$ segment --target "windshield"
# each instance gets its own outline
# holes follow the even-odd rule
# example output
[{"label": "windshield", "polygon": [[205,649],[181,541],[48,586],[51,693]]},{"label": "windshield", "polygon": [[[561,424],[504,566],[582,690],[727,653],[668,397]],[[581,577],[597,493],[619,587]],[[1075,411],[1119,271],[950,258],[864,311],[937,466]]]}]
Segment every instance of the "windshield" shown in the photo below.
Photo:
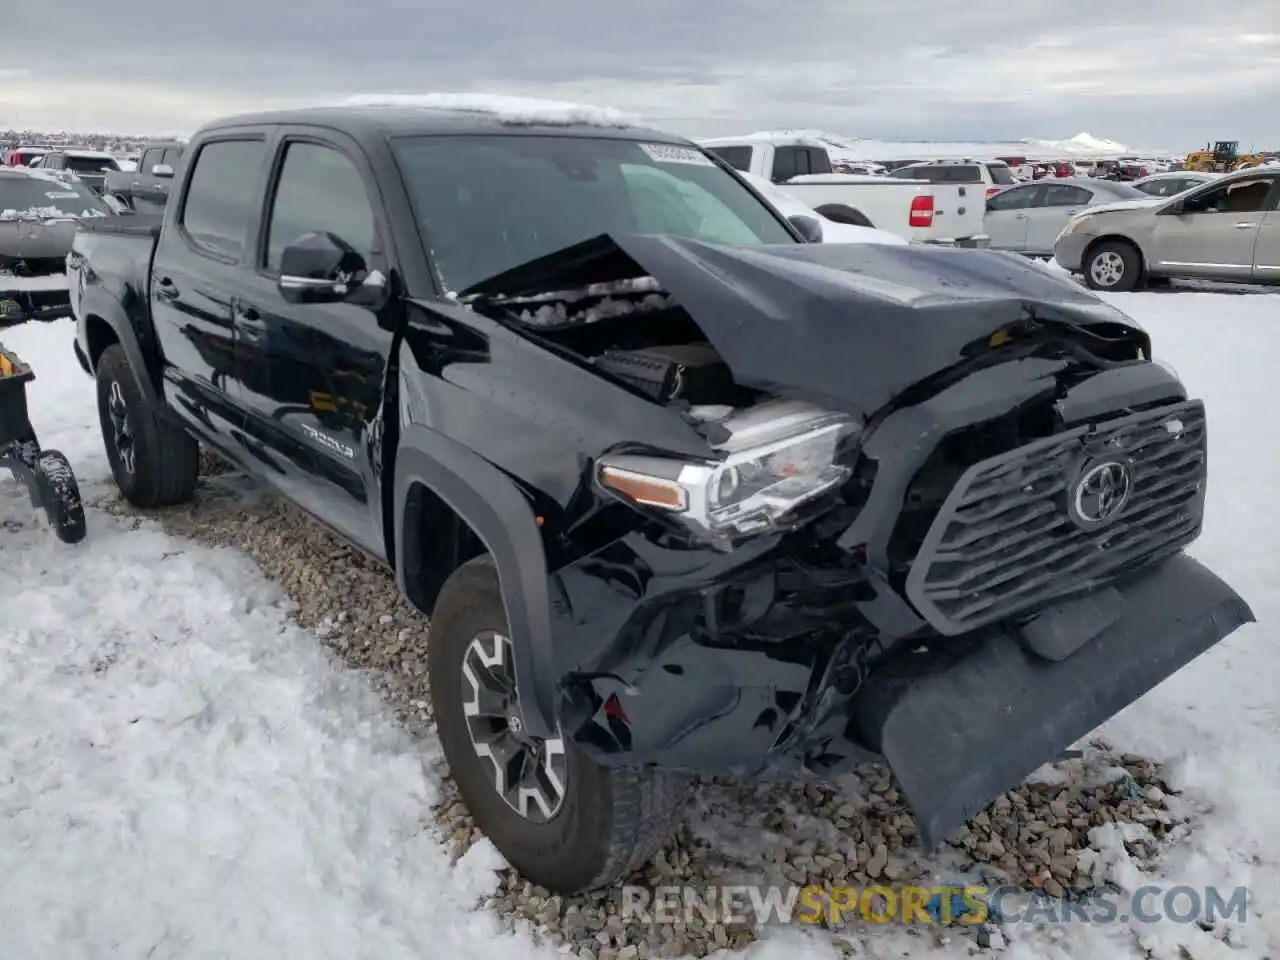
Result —
[{"label": "windshield", "polygon": [[419,136],[394,140],[394,151],[416,215],[446,285],[460,291],[510,269],[601,234],[666,234],[732,246],[797,242],[775,215],[733,177],[697,150],[685,146],[603,138],[499,135],[491,136]]},{"label": "windshield", "polygon": [[78,173],[97,173],[106,170],[117,171],[119,167],[113,157],[92,157],[69,155],[64,158],[66,167]]},{"label": "windshield", "polygon": [[1121,182],[1112,182],[1107,185],[1107,191],[1122,200],[1133,199],[1142,199],[1149,196],[1141,190],[1129,183]]},{"label": "windshield", "polygon": [[0,217],[13,216],[20,213],[45,217],[76,217],[88,215],[106,215],[111,212],[93,193],[81,184],[27,176],[0,176]]}]

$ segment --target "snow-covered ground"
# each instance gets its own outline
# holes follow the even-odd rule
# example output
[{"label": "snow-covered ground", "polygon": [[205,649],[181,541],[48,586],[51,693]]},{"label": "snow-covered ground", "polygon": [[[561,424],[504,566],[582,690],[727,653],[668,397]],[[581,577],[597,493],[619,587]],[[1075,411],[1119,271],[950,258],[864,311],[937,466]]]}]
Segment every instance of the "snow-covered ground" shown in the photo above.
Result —
[{"label": "snow-covered ground", "polygon": [[[19,488],[0,482],[0,606],[8,615],[0,630],[0,957],[22,960],[217,958],[518,958],[552,956],[472,907],[495,884],[490,849],[480,843],[454,868],[427,811],[439,788],[429,770],[434,744],[410,741],[365,681],[324,654],[316,638],[291,623],[282,596],[244,555],[172,538],[155,527],[90,510],[87,541],[66,547],[37,525]],[[1193,925],[1063,927],[1055,937],[1018,926],[1007,931],[1009,960],[1106,960],[1148,955],[1161,960],[1262,960],[1280,949],[1280,771],[1280,662],[1271,645],[1280,603],[1280,516],[1271,499],[1280,485],[1280,428],[1271,413],[1280,342],[1272,297],[1166,292],[1112,296],[1152,332],[1158,351],[1209,404],[1212,466],[1207,526],[1193,551],[1239,588],[1260,618],[1107,725],[1114,744],[1171,763],[1185,803],[1204,810],[1190,835],[1162,857],[1156,874],[1143,876],[1121,861],[1112,877],[1130,888],[1145,881],[1253,888],[1252,914],[1225,945]],[[36,368],[30,406],[43,441],[71,457],[88,497],[102,491],[108,474],[96,423],[93,387],[72,359],[69,323],[6,331],[5,342]],[[943,947],[887,926],[870,933],[866,949],[872,957],[963,957],[972,942],[959,936]],[[828,960],[837,954],[819,935],[791,928],[747,950],[753,960]]]}]

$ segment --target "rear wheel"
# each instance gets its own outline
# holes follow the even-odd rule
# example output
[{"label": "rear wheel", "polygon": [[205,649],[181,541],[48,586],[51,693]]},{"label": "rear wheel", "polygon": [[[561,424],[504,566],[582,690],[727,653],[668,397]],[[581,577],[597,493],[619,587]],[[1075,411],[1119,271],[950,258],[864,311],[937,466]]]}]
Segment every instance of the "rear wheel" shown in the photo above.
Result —
[{"label": "rear wheel", "polygon": [[1086,284],[1093,290],[1108,292],[1120,292],[1133,290],[1141,281],[1142,269],[1141,259],[1137,251],[1131,244],[1121,241],[1109,241],[1092,248],[1086,255],[1083,272]]},{"label": "rear wheel", "polygon": [[147,402],[140,390],[122,345],[112,344],[104,350],[98,362],[96,374],[100,426],[114,480],[126,500],[134,506],[146,509],[187,502],[194,492],[198,480],[199,449],[196,440]]},{"label": "rear wheel", "polygon": [[444,752],[460,794],[478,827],[524,878],[563,895],[606,886],[646,864],[670,833],[682,811],[688,780],[684,776],[647,769],[606,768],[593,762],[566,738],[541,739],[529,736],[523,728],[514,670],[514,654],[495,566],[486,555],[469,562],[454,572],[442,589],[430,623],[428,669],[435,717]]}]

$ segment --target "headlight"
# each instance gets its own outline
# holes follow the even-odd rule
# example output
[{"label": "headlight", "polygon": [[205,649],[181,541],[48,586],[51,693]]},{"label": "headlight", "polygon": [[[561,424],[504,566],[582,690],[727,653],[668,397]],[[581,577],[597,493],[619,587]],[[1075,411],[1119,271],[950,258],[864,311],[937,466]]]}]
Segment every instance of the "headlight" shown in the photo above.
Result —
[{"label": "headlight", "polygon": [[654,457],[623,455],[602,458],[598,465],[598,482],[607,490],[636,505],[660,509],[678,517],[696,533],[720,545],[728,539],[789,527],[797,508],[843,484],[852,471],[835,463],[843,441],[858,428],[853,418],[796,401],[775,401],[731,415],[715,424],[727,437],[712,446],[723,458],[705,462]]},{"label": "headlight", "polygon": [[1063,235],[1071,234],[1080,228],[1087,220],[1091,218],[1092,214],[1085,213],[1077,216],[1071,219],[1063,231]]}]

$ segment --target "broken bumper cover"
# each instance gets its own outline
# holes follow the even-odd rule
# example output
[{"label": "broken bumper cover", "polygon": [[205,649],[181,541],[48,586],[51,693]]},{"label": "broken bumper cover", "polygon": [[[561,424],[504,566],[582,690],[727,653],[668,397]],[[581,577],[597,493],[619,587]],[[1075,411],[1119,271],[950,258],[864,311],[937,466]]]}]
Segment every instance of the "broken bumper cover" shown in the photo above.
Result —
[{"label": "broken bumper cover", "polygon": [[[1052,661],[1027,650],[1021,631],[995,633],[945,659],[907,655],[874,674],[851,706],[852,731],[887,761],[912,806],[923,843],[933,846],[999,795],[1254,618],[1249,606],[1223,581],[1191,557],[1181,554],[1148,568],[1115,589],[1123,603],[1118,619],[1065,659]],[[1066,601],[1062,606],[1089,617],[1089,608]]]},{"label": "broken bumper cover", "polygon": [[[597,656],[596,671],[575,673],[562,688],[561,715],[565,729],[591,757],[608,765],[652,764],[710,774],[777,777],[807,769],[832,777],[869,758],[887,761],[912,807],[922,841],[930,848],[991,801],[1254,617],[1248,606],[1227,584],[1185,553],[1158,562],[1106,589],[1110,602],[1103,622],[1094,603],[1068,599],[1046,611],[1058,633],[1083,633],[1091,639],[1056,660],[1034,653],[1030,630],[1002,627],[931,641],[926,652],[910,642],[892,658],[866,668],[865,623],[853,612],[854,604],[876,601],[871,585],[833,580],[802,595],[777,543],[758,545],[755,557],[723,572],[699,566],[699,588],[661,596],[661,583],[680,572],[655,570],[652,560],[680,563],[675,551],[654,550],[613,566],[613,589],[649,597]],[[589,602],[572,567],[552,578],[561,590],[560,615],[601,627],[603,593]],[[685,575],[706,557],[685,553]],[[739,626],[724,623],[727,603]],[[846,611],[844,625],[833,620],[842,603]],[[788,642],[787,631],[807,631]]]}]

